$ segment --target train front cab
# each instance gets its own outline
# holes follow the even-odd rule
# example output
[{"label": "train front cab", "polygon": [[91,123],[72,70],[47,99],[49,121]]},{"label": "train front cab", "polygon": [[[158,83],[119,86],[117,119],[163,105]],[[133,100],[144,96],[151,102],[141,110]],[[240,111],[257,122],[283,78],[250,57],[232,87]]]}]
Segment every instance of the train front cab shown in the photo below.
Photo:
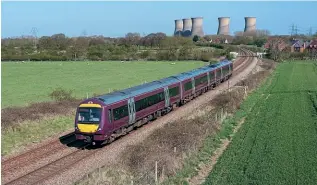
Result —
[{"label": "train front cab", "polygon": [[108,116],[108,108],[97,103],[93,103],[89,102],[91,103],[86,103],[80,104],[78,108],[77,109],[75,121],[75,132],[76,140],[81,140],[88,143],[97,144],[101,143],[107,139],[107,135],[104,131],[112,128],[105,128],[112,125],[108,124],[103,124],[109,119]]}]

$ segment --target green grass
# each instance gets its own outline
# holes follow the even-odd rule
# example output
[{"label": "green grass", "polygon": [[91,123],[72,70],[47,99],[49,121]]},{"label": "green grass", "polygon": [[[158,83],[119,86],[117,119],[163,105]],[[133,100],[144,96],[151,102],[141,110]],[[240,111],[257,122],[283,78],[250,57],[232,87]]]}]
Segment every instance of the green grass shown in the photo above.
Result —
[{"label": "green grass", "polygon": [[252,97],[257,102],[255,107],[247,114],[246,121],[233,138],[232,142],[216,164],[214,170],[208,177],[205,184],[222,184],[226,185],[235,184],[316,184],[317,180],[317,84],[317,66],[315,63],[293,62],[295,63],[284,63],[279,65],[274,76],[271,84],[267,89],[263,89],[255,93]]},{"label": "green grass", "polygon": [[203,62],[192,61],[184,62],[175,62],[175,65],[170,64],[174,61],[168,61],[166,62],[85,62],[29,62],[23,63],[9,62],[2,62],[2,102],[1,104],[2,108],[12,106],[25,106],[32,102],[51,101],[49,94],[55,89],[60,87],[67,90],[73,90],[73,96],[80,98],[86,97],[87,93],[91,97],[94,93],[99,94],[104,94],[109,92],[109,90],[121,89],[151,81],[196,68],[205,65]]},{"label": "green grass", "polygon": [[11,154],[18,151],[23,150],[23,147],[28,145],[28,144],[42,141],[42,140],[54,135],[68,130],[73,128],[73,124],[74,116],[56,116],[48,118],[37,121],[29,121],[23,122],[18,126],[10,129],[2,130],[1,143],[2,143],[1,156]]}]

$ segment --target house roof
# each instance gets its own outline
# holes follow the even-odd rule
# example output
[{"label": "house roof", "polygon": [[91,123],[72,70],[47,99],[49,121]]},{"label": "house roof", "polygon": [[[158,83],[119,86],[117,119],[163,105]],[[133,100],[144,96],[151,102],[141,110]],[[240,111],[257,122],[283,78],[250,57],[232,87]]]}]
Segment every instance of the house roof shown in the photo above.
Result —
[{"label": "house roof", "polygon": [[295,40],[295,39],[291,41],[292,45],[293,46],[298,48],[301,47],[306,47],[312,42],[308,41],[305,41],[301,39],[297,40]]},{"label": "house roof", "polygon": [[268,39],[266,43],[265,42],[264,48],[268,49],[269,48],[271,44],[277,45],[279,50],[281,51],[282,50],[286,48],[288,44],[287,43],[283,38],[277,37],[271,37],[269,38]]},{"label": "house roof", "polygon": [[311,47],[309,48],[315,47],[316,49],[317,45],[317,39],[313,40],[307,47]]}]

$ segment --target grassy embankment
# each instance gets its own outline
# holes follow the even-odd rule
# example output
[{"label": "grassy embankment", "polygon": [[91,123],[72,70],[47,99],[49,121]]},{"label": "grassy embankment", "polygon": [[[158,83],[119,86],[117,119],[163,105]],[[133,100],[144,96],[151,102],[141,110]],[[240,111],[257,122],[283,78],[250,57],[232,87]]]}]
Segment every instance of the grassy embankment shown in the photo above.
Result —
[{"label": "grassy embankment", "polygon": [[[203,62],[176,62],[172,66],[171,62],[72,62],[29,62],[25,63],[2,63],[2,112],[21,118],[22,121],[17,120],[2,128],[2,155],[8,154],[14,151],[18,151],[25,145],[32,142],[37,142],[50,136],[69,129],[73,128],[74,110],[73,105],[68,105],[71,110],[64,110],[68,114],[62,116],[57,114],[49,114],[45,111],[45,116],[41,115],[39,119],[34,120],[33,117],[39,117],[37,111],[42,111],[40,109],[54,110],[61,108],[62,104],[58,107],[53,104],[37,105],[31,107],[35,111],[30,112],[31,108],[25,107],[19,110],[8,110],[8,106],[24,106],[31,102],[51,101],[49,95],[55,88],[61,88],[69,90],[73,90],[73,93],[76,98],[81,98],[86,97],[86,92],[90,95],[108,93],[109,89],[120,89],[165,77],[205,65]],[[29,116],[31,120],[22,118]],[[2,122],[5,115],[2,114]],[[10,120],[10,116],[5,120]]]},{"label": "grassy embankment", "polygon": [[231,144],[219,160],[214,169],[204,184],[223,184],[227,185],[232,184],[316,184],[317,180],[317,119],[317,63],[293,62],[295,63],[284,63],[279,65],[271,85],[266,90],[258,91],[257,105],[247,115],[245,122],[233,139]]}]

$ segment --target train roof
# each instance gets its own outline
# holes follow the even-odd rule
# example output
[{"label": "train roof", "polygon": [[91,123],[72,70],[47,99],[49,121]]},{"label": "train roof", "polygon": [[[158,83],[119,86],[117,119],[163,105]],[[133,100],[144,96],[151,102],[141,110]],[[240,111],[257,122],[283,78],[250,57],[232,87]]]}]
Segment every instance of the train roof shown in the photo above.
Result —
[{"label": "train roof", "polygon": [[130,97],[145,93],[145,92],[149,92],[154,90],[165,86],[165,83],[158,81],[155,81],[151,82],[143,84],[129,88],[118,91],[113,92],[111,93],[96,97],[98,99],[102,101],[106,104],[111,104],[118,101],[129,98]]},{"label": "train roof", "polygon": [[218,68],[228,64],[232,63],[232,62],[228,60],[224,60],[218,63],[213,64],[206,66],[209,68]]},{"label": "train roof", "polygon": [[159,81],[163,83],[165,85],[171,85],[169,84],[179,83],[180,81],[177,77],[173,76],[172,76],[158,80]]}]

